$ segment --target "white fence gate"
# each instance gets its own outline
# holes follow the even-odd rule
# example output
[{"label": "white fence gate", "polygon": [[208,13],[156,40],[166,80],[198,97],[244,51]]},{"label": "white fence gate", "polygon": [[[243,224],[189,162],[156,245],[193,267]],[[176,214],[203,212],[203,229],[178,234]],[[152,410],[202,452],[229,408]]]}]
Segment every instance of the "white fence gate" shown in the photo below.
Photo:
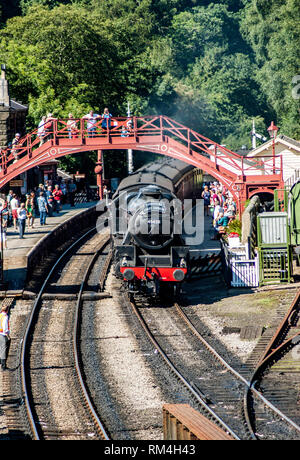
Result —
[{"label": "white fence gate", "polygon": [[254,259],[249,259],[248,249],[248,245],[242,245],[237,248],[230,248],[227,244],[223,242],[222,244],[223,248],[224,258],[227,274],[227,279],[229,280],[232,287],[257,287],[259,284],[259,259],[257,253]]}]

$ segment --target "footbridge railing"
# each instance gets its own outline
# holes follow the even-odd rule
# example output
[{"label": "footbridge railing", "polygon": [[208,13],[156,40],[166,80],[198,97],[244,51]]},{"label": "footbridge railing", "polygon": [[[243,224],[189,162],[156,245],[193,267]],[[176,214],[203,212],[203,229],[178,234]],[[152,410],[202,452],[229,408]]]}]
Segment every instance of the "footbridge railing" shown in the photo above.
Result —
[{"label": "footbridge railing", "polygon": [[[52,147],[58,146],[65,149],[66,154],[99,149],[129,149],[144,150],[144,143],[148,144],[146,150],[151,150],[158,153],[171,155],[172,149],[181,152],[176,156],[184,161],[192,157],[196,165],[203,169],[207,168],[222,174],[232,183],[238,179],[242,181],[251,176],[273,176],[282,177],[282,162],[281,157],[259,158],[246,158],[234,152],[170,118],[165,116],[127,117],[114,117],[109,119],[95,116],[92,120],[85,117],[78,119],[60,119],[52,118],[46,121],[45,128],[36,129],[22,137],[18,143],[1,150],[0,159],[0,188],[6,182],[2,180],[8,173],[11,179],[24,171],[24,166],[27,160],[27,168],[33,163],[28,161],[37,157],[43,152]],[[52,152],[55,158],[55,148]],[[62,156],[61,150],[57,156]]]}]

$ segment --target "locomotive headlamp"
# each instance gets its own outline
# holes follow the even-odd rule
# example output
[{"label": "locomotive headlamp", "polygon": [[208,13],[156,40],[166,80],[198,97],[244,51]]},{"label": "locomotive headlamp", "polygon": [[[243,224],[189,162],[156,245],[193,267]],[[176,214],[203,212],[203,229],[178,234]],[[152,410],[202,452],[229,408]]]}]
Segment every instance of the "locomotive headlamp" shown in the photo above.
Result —
[{"label": "locomotive headlamp", "polygon": [[176,281],[183,281],[183,280],[185,276],[185,274],[183,270],[177,269],[173,272],[173,276]]},{"label": "locomotive headlamp", "polygon": [[181,258],[180,263],[180,267],[182,268],[186,268],[187,266],[186,260],[183,258]]},{"label": "locomotive headlamp", "polygon": [[125,280],[130,281],[134,279],[135,275],[134,271],[131,269],[126,269],[123,274],[124,279],[127,279]]}]

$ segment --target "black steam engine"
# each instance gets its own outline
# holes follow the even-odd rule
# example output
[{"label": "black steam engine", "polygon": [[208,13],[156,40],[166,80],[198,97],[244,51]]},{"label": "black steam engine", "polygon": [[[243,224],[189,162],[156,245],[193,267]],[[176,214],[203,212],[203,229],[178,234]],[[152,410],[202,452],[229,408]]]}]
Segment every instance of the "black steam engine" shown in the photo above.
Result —
[{"label": "black steam engine", "polygon": [[189,165],[178,160],[164,159],[163,161],[148,164],[123,180],[120,184],[113,198],[113,202],[110,207],[112,219],[112,233],[114,241],[115,255],[114,259],[116,272],[127,284],[128,288],[131,293],[143,292],[150,295],[158,295],[164,291],[168,293],[178,293],[189,269],[189,248],[182,237],[182,214],[183,198],[191,194],[191,181],[194,185],[195,174],[199,176],[200,172]]}]

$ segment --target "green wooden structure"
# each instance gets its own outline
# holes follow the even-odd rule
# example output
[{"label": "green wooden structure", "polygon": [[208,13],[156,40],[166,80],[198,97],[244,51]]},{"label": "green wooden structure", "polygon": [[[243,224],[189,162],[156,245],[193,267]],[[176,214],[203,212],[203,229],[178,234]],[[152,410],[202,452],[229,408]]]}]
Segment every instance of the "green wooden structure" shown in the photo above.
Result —
[{"label": "green wooden structure", "polygon": [[259,284],[261,285],[278,283],[283,282],[291,282],[293,273],[292,268],[292,249],[290,235],[290,226],[287,212],[267,212],[257,215],[257,234],[259,258]]},{"label": "green wooden structure", "polygon": [[297,181],[292,187],[289,193],[289,206],[291,237],[291,246],[300,246],[300,181]]},{"label": "green wooden structure", "polygon": [[289,197],[289,189],[290,188],[286,187],[283,189],[278,189],[274,190],[274,212],[279,212],[281,211],[286,212],[288,211]]}]

